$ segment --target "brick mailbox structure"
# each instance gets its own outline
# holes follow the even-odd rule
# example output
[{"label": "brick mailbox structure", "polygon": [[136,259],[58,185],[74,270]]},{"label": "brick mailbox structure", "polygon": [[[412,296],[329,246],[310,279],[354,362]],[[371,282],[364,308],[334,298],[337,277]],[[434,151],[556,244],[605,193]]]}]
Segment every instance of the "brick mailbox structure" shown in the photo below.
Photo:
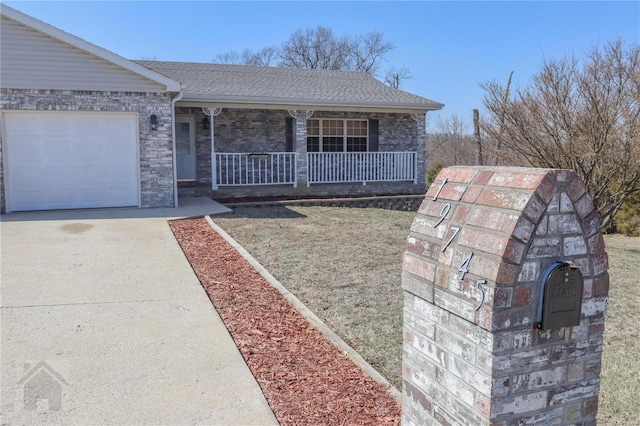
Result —
[{"label": "brick mailbox structure", "polygon": [[608,261],[598,215],[581,179],[573,171],[520,168],[451,167],[442,170],[429,189],[413,223],[403,259],[402,285],[404,292],[403,393],[402,425],[534,425],[596,424],[605,310],[608,303]]}]

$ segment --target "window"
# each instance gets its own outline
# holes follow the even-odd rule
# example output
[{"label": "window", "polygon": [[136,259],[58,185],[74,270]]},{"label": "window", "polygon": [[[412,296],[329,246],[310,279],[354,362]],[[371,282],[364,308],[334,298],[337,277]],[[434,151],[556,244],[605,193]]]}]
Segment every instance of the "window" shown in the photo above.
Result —
[{"label": "window", "polygon": [[307,152],[366,152],[368,147],[368,120],[327,119],[311,119],[307,121]]},{"label": "window", "polygon": [[346,146],[346,151],[351,152],[363,152],[367,151],[367,121],[346,120],[347,129]]},{"label": "window", "polygon": [[307,120],[307,152],[320,152],[320,135],[319,120]]}]

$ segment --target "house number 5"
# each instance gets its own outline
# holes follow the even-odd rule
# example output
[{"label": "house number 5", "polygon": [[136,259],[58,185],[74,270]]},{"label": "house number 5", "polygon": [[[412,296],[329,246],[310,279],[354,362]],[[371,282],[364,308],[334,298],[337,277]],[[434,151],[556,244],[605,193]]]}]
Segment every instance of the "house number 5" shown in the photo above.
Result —
[{"label": "house number 5", "polygon": [[480,309],[480,308],[483,304],[485,300],[485,293],[481,286],[487,283],[486,279],[481,279],[477,281],[477,292],[479,293],[480,297],[479,303],[477,305],[475,309],[476,311]]}]

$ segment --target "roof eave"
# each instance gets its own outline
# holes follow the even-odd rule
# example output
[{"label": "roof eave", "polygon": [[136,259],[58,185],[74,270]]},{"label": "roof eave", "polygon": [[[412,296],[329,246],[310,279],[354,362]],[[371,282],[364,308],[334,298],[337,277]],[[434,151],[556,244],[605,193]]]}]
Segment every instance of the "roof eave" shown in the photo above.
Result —
[{"label": "roof eave", "polygon": [[96,56],[149,79],[166,87],[167,92],[180,92],[183,88],[181,83],[118,55],[106,49],[102,48],[37,19],[16,10],[6,5],[2,4],[0,10],[0,14],[18,22],[78,48],[86,51]]},{"label": "roof eave", "polygon": [[436,111],[443,108],[445,105],[437,102],[427,102],[419,104],[409,103],[367,102],[333,101],[293,98],[253,97],[229,96],[219,96],[192,94],[186,93],[180,102],[193,102],[220,105],[228,104],[232,105],[261,106],[268,105],[279,106],[290,109],[293,107],[297,107],[313,109],[326,109],[335,108],[355,110],[389,110],[408,111]]}]

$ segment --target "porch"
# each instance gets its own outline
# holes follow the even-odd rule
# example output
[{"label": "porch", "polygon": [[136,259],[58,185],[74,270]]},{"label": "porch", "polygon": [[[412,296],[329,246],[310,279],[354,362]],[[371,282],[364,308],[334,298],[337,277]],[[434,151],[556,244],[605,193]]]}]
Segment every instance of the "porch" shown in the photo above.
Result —
[{"label": "porch", "polygon": [[357,197],[425,193],[424,150],[424,115],[413,115],[408,113],[372,112],[301,111],[266,109],[219,108],[215,109],[182,106],[176,109],[176,153],[177,173],[181,196],[189,193],[223,199],[260,198]]},{"label": "porch", "polygon": [[[418,183],[418,172],[417,152],[314,152],[303,154],[292,152],[242,153],[215,153],[214,173],[212,179],[212,190],[221,187],[255,186],[264,185],[289,185],[298,188],[299,164],[306,169],[306,187],[316,184],[331,184],[360,183],[364,185],[373,182],[405,182]],[[304,162],[300,163],[300,157],[304,157]]]}]

